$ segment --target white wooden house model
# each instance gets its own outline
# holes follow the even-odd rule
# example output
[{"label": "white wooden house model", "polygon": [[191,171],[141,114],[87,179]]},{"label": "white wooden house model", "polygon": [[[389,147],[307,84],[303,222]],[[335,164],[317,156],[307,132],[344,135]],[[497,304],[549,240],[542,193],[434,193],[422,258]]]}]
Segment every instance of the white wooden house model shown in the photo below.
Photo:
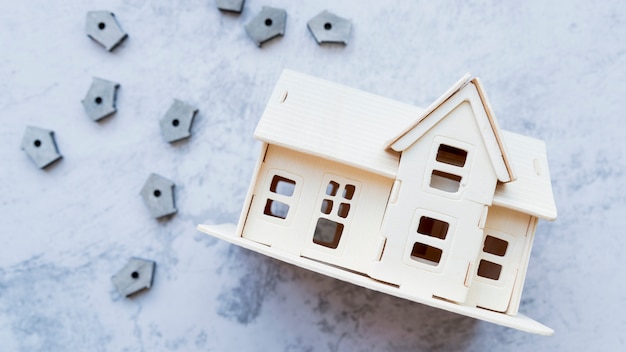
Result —
[{"label": "white wooden house model", "polygon": [[518,309],[538,218],[553,220],[556,214],[544,142],[501,130],[478,79],[465,76],[429,107],[423,109],[290,71],[284,71],[254,133],[263,145],[238,225],[198,226],[201,231],[266,255],[330,276],[375,290],[450,311],[533,333],[551,335],[551,329],[519,313]]}]

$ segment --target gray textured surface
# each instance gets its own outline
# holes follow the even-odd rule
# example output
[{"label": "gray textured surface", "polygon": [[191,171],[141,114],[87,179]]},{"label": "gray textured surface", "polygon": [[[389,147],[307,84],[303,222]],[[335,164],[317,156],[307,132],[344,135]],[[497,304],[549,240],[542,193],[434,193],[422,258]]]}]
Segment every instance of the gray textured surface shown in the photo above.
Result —
[{"label": "gray textured surface", "polygon": [[[2,113],[0,163],[0,351],[132,350],[303,351],[530,350],[534,351],[624,350],[626,284],[620,271],[626,262],[625,209],[626,130],[624,121],[626,80],[626,9],[620,1],[593,3],[584,1],[476,2],[400,2],[320,1],[314,2],[248,1],[241,16],[226,15],[202,0],[29,1],[0,2],[0,109]],[[198,223],[236,222],[260,146],[251,135],[282,68],[289,68],[425,107],[468,70],[480,76],[503,128],[546,140],[559,216],[557,222],[539,224],[520,310],[557,330],[553,338],[534,336],[376,293],[296,268],[204,236],[194,229]],[[84,38],[84,13],[95,8],[107,8],[124,18],[124,28],[134,37],[111,54]],[[155,259],[160,264],[151,290],[130,300],[120,298],[109,278],[133,256]],[[152,219],[137,194],[151,171],[176,180],[178,214],[165,222]],[[80,101],[94,75],[124,83],[117,97],[120,109],[115,118],[96,124],[87,119]],[[26,124],[55,129],[64,160],[41,172],[19,148]],[[172,145],[163,142],[157,122],[175,95],[199,107],[193,138]],[[307,31],[306,22],[323,9],[350,16],[354,29],[349,46],[318,46]],[[259,49],[249,40],[243,27],[265,4],[288,10],[286,36]]]}]

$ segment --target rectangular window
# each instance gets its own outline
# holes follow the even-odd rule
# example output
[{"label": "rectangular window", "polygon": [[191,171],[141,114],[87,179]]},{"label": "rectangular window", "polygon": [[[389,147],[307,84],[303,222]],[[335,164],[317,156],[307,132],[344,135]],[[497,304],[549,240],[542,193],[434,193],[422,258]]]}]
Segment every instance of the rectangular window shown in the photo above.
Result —
[{"label": "rectangular window", "polygon": [[272,180],[270,187],[270,192],[275,193],[289,197],[293,195],[295,188],[296,183],[294,181],[278,175],[275,175]]},{"label": "rectangular window", "polygon": [[407,238],[402,260],[405,264],[433,272],[442,272],[444,268],[443,262],[445,262],[454,236],[456,220],[451,216],[425,209],[416,209]]},{"label": "rectangular window", "polygon": [[289,210],[289,206],[287,204],[277,201],[271,199],[267,199],[266,205],[264,210],[264,214],[266,215],[283,219],[286,219]]},{"label": "rectangular window", "polygon": [[438,149],[436,157],[436,161],[440,162],[459,167],[464,167],[467,157],[467,151],[454,147],[445,144],[441,144]]},{"label": "rectangular window", "polygon": [[442,221],[428,217],[422,216],[420,219],[417,231],[418,233],[441,239],[445,240],[448,231],[449,225],[447,222]]},{"label": "rectangular window", "polygon": [[440,136],[436,136],[433,141],[430,152],[429,161],[425,170],[424,179],[424,188],[445,192],[449,194],[442,194],[438,192],[441,196],[454,199],[461,198],[465,184],[462,180],[467,177],[470,171],[471,155],[473,149],[472,145],[456,140]]},{"label": "rectangular window", "polygon": [[319,245],[334,249],[338,247],[344,227],[344,225],[328,219],[324,218],[319,218],[316,226],[313,238],[313,242]]},{"label": "rectangular window", "polygon": [[279,175],[273,175],[269,188],[270,193],[264,208],[263,214],[268,216],[280,219],[286,219],[288,215],[290,207],[290,201],[294,194],[296,185],[295,181]]},{"label": "rectangular window", "polygon": [[490,261],[484,260],[480,260],[478,270],[478,276],[486,278],[493,280],[499,280],[502,268],[501,264],[494,263]]},{"label": "rectangular window", "polygon": [[332,176],[332,179],[325,178],[329,181],[322,190],[323,195],[320,207],[320,216],[317,221],[312,240],[316,244],[333,249],[337,249],[344,231],[346,222],[349,217],[352,210],[351,204],[356,195],[356,186],[343,180],[339,177]]},{"label": "rectangular window", "polygon": [[451,193],[454,193],[458,191],[460,187],[461,176],[456,175],[444,172],[437,170],[433,170],[431,177],[430,183],[430,187]]},{"label": "rectangular window", "polygon": [[500,279],[503,266],[506,262],[505,256],[510,243],[503,239],[499,238],[492,234],[493,235],[486,235],[483,245],[482,252],[487,254],[482,254],[477,271],[477,276],[496,281]]},{"label": "rectangular window", "polygon": [[493,254],[497,256],[503,257],[506,253],[507,248],[508,246],[508,242],[504,240],[491,236],[487,235],[484,244],[483,251],[487,253]]},{"label": "rectangular window", "polygon": [[411,254],[411,258],[415,260],[426,264],[435,266],[438,265],[441,259],[443,251],[441,249],[424,244],[419,242],[415,242],[412,249]]}]

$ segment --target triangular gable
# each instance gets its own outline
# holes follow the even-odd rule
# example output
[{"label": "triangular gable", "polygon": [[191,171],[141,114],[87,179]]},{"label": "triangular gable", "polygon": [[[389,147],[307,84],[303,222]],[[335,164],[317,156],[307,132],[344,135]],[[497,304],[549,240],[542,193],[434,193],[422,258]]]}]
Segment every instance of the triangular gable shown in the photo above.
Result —
[{"label": "triangular gable", "polygon": [[412,123],[393,139],[388,142],[386,147],[401,153],[412,145],[460,104],[466,101],[470,103],[479,129],[498,179],[502,182],[509,182],[516,179],[502,138],[500,129],[490,104],[482,88],[478,78],[471,79],[470,74],[466,74],[462,79],[457,82],[431,105]]}]

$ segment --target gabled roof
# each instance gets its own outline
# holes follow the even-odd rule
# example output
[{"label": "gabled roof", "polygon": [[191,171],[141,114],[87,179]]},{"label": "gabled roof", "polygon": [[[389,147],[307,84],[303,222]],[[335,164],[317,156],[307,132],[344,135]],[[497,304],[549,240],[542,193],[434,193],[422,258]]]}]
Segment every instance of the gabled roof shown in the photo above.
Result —
[{"label": "gabled roof", "polygon": [[255,137],[259,140],[360,168],[394,179],[398,169],[400,153],[386,149],[385,142],[422,113],[423,109],[313,77],[291,71],[285,69],[280,78],[255,131]]},{"label": "gabled roof", "polygon": [[508,182],[516,178],[496,119],[478,78],[471,79],[471,75],[467,74],[456,83],[409,124],[403,128],[401,132],[387,142],[386,147],[399,152],[406,150],[460,104],[467,101],[471,106],[488,153],[499,181]]},{"label": "gabled roof", "polygon": [[[286,70],[282,74],[255,131],[255,137],[262,141],[366,170],[391,178],[396,178],[401,151],[409,147],[437,122],[446,116],[450,105],[456,106],[463,101],[470,100],[486,145],[495,151],[494,158],[504,176],[512,177],[510,170],[514,167],[520,176],[509,183],[497,183],[493,204],[550,220],[556,218],[556,209],[553,196],[544,142],[532,138],[500,130],[478,80],[465,76],[426,110],[306,75]],[[505,143],[511,148],[510,154],[504,150]]]}]

